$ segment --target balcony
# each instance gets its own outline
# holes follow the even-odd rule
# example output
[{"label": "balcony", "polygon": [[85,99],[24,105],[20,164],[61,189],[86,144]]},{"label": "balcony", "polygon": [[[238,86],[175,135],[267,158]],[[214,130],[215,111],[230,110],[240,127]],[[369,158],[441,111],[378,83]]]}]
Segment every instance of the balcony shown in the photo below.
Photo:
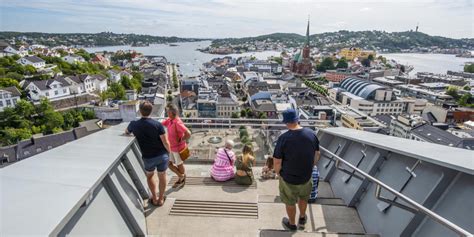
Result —
[{"label": "balcony", "polygon": [[[146,201],[149,193],[142,167],[139,150],[134,138],[122,135],[127,124],[121,124],[13,164],[0,170],[2,192],[0,196],[1,210],[0,236],[37,235],[62,236],[66,235],[213,236],[472,236],[474,229],[472,218],[474,191],[473,183],[474,167],[472,151],[403,139],[343,128],[327,128],[317,130],[321,141],[322,157],[318,165],[321,175],[317,204],[309,205],[308,212],[309,220],[304,231],[299,231],[295,234],[284,231],[280,223],[285,213],[284,207],[279,198],[277,180],[258,180],[264,155],[271,153],[274,140],[284,128],[277,120],[212,119],[186,120],[193,133],[190,145],[194,155],[187,163],[188,182],[184,188],[175,191],[168,184],[165,206],[157,208],[149,206]],[[257,180],[251,187],[236,186],[233,182],[217,183],[208,178],[215,147],[221,146],[226,139],[234,139],[239,150],[239,129],[242,125],[246,127],[260,160],[254,170]],[[320,126],[312,121],[301,121],[308,126]],[[168,179],[171,184],[175,179],[169,171]]]}]

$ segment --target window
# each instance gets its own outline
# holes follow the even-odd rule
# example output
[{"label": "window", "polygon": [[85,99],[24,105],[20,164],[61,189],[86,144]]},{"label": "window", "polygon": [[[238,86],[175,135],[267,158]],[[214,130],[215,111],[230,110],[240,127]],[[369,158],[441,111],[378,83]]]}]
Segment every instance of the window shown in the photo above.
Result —
[{"label": "window", "polygon": [[10,100],[6,100],[6,104],[7,106],[11,106],[11,101]]},{"label": "window", "polygon": [[4,98],[3,97],[3,94],[0,94],[0,99]]},{"label": "window", "polygon": [[3,107],[4,106],[3,101],[0,101],[0,107]]},{"label": "window", "polygon": [[63,93],[67,93],[67,89],[63,89]]},{"label": "window", "polygon": [[55,95],[58,95],[59,93],[56,89],[54,92]]},{"label": "window", "polygon": [[17,103],[17,100],[19,99],[12,99],[14,105],[18,104]]},{"label": "window", "polygon": [[45,96],[49,97],[49,92],[47,92],[46,91]]}]

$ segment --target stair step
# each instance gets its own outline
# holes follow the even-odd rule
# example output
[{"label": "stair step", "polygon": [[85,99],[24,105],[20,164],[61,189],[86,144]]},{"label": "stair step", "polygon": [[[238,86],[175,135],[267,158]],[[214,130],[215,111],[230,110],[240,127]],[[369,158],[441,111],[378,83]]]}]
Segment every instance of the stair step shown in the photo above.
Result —
[{"label": "stair step", "polygon": [[262,237],[312,237],[316,236],[333,237],[379,237],[379,235],[371,234],[349,233],[338,233],[316,232],[311,232],[297,231],[297,232],[278,230],[261,230],[259,236]]},{"label": "stair step", "polygon": [[[334,205],[345,206],[345,204],[343,200],[339,198],[317,198],[315,203],[313,204],[328,205]],[[281,201],[280,196],[272,195],[259,195],[258,200],[259,203],[281,203]]]}]

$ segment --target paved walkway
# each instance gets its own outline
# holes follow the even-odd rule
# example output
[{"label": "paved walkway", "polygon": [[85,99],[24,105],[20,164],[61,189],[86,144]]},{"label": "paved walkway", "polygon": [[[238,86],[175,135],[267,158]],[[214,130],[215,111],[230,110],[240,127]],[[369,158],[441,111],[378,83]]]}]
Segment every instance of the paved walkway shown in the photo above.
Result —
[{"label": "paved walkway", "polygon": [[[318,204],[309,205],[307,213],[309,218],[306,228],[295,233],[285,231],[281,224],[282,217],[286,216],[284,204],[281,203],[278,194],[278,180],[261,180],[257,180],[256,187],[241,187],[228,183],[224,184],[216,183],[201,184],[193,182],[178,190],[173,189],[168,184],[167,199],[164,206],[157,208],[146,205],[147,227],[149,236],[349,236],[353,235],[360,236],[366,234],[355,209],[344,206],[342,200],[335,198],[330,186],[324,182],[320,183]],[[188,177],[195,177],[194,181],[200,177],[209,177],[209,165],[187,165]],[[243,217],[239,214],[254,210],[247,205],[254,206],[258,209],[258,217]],[[254,171],[257,175],[261,168],[257,166]],[[177,215],[175,210],[191,213],[184,215],[179,211]],[[228,205],[232,205],[225,210],[221,209]]]}]

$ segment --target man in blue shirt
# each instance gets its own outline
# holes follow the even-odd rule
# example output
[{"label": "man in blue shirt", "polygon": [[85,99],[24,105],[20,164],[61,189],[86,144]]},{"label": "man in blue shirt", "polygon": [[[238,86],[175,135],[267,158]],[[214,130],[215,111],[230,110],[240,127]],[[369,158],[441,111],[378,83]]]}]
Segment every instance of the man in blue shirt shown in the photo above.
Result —
[{"label": "man in blue shirt", "polygon": [[282,223],[285,228],[293,231],[297,230],[296,221],[296,202],[300,212],[298,224],[299,228],[304,228],[307,221],[306,210],[312,187],[312,175],[313,167],[318,161],[320,156],[319,147],[319,141],[314,131],[301,127],[298,123],[298,113],[293,109],[287,109],[283,114],[283,124],[284,122],[289,130],[279,137],[273,154],[274,160],[274,168],[276,173],[280,176],[279,185],[280,197],[282,202],[286,204],[286,210],[288,217],[283,218]]},{"label": "man in blue shirt", "polygon": [[[152,104],[147,101],[140,104],[139,109],[142,116],[139,120],[130,122],[125,132],[128,135],[133,134],[136,138],[142,154],[142,158],[144,162],[144,167],[146,172],[147,182],[152,194],[151,204],[158,206],[162,206],[165,200],[164,194],[166,186],[166,172],[168,165],[170,147],[164,126],[159,122],[149,117],[152,111]],[[159,189],[155,177],[155,171],[158,171]],[[159,191],[159,196],[157,196],[157,191]]]}]

